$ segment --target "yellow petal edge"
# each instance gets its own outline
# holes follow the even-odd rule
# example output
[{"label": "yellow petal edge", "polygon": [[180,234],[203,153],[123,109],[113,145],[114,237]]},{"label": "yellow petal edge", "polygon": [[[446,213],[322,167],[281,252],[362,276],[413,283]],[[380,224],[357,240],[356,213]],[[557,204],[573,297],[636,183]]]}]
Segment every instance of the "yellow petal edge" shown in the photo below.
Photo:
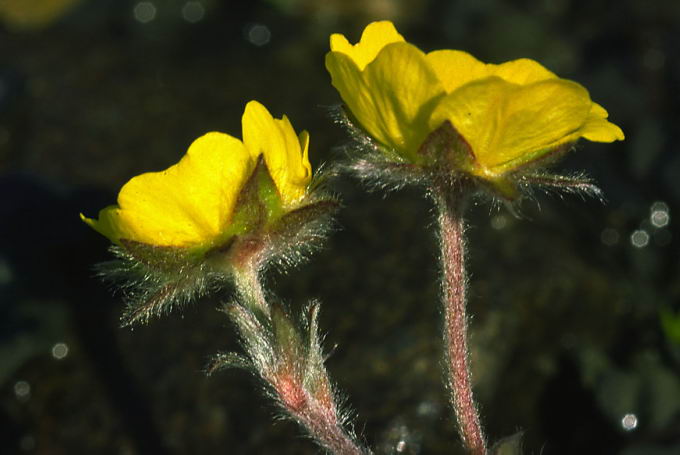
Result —
[{"label": "yellow petal edge", "polygon": [[244,142],[225,133],[211,132],[195,140],[179,162],[163,171],[146,173],[133,178],[123,186],[118,196],[117,204],[101,209],[97,220],[80,215],[83,221],[116,244],[121,244],[121,238],[152,245],[188,248],[206,248],[220,242],[231,221],[238,196],[243,186],[254,170],[258,157],[263,155],[283,202],[291,204],[304,196],[311,177],[311,167],[308,160],[309,135],[303,131],[298,137],[286,116],[275,120],[261,103],[253,100],[247,104],[242,123]]}]

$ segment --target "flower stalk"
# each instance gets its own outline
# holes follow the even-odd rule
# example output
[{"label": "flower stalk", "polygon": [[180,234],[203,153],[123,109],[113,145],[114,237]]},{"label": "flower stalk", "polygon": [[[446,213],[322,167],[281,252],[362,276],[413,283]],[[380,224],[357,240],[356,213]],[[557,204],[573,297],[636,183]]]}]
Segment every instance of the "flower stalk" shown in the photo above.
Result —
[{"label": "flower stalk", "polygon": [[467,329],[468,321],[466,310],[466,299],[467,277],[465,268],[464,207],[464,198],[458,193],[443,188],[434,195],[438,210],[439,239],[441,247],[442,291],[444,323],[445,358],[447,385],[451,394],[450,399],[456,417],[459,433],[464,445],[472,455],[483,455],[487,454],[486,443],[472,389],[470,358]]},{"label": "flower stalk", "polygon": [[242,269],[235,269],[234,274],[234,279],[235,289],[239,298],[239,301],[246,305],[249,310],[258,314],[263,314],[270,317],[270,309],[266,299],[265,292],[259,280],[259,273],[256,266],[249,265]]}]

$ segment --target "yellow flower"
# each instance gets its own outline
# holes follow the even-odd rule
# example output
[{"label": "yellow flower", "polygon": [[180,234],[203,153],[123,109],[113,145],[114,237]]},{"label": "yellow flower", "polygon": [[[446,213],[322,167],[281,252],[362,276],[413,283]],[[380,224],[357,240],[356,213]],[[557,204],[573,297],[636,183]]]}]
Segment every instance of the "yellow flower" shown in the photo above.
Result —
[{"label": "yellow flower", "polygon": [[409,163],[426,164],[428,159],[422,152],[421,147],[431,133],[448,122],[459,133],[472,156],[460,171],[491,180],[573,142],[582,137],[590,141],[611,142],[625,138],[621,129],[607,120],[608,115],[605,109],[591,101],[588,91],[576,82],[560,78],[532,59],[520,59],[497,65],[482,63],[466,52],[455,50],[438,50],[427,54],[405,41],[389,20],[368,24],[359,43],[352,46],[343,35],[335,34],[330,37],[330,51],[326,57],[326,65],[335,86],[353,118],[365,132],[383,146],[387,153],[394,153]]},{"label": "yellow flower", "polygon": [[286,116],[277,120],[257,101],[247,103],[242,119],[243,141],[223,133],[211,132],[195,140],[178,163],[161,172],[146,173],[133,178],[123,186],[118,196],[118,204],[101,209],[98,219],[82,218],[86,223],[118,245],[125,240],[156,246],[205,249],[224,243],[231,234],[230,227],[241,191],[255,170],[258,159],[262,156],[277,190],[279,203],[284,209],[293,207],[304,197],[311,178],[311,168],[308,158],[309,134],[304,130],[298,137]]}]

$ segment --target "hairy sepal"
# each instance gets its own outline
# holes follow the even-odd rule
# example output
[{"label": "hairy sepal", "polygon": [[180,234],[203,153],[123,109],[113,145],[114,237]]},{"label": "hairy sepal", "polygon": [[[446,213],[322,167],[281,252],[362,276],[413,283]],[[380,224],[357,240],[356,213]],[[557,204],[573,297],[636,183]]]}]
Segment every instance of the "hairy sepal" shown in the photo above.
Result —
[{"label": "hairy sepal", "polygon": [[166,247],[160,247],[123,240],[124,248],[115,246],[110,249],[117,259],[97,265],[98,274],[105,280],[109,282],[122,293],[126,301],[126,308],[121,318],[121,326],[130,326],[137,323],[147,324],[151,319],[168,313],[174,309],[215,290],[224,284],[224,276],[213,271],[192,252]]}]

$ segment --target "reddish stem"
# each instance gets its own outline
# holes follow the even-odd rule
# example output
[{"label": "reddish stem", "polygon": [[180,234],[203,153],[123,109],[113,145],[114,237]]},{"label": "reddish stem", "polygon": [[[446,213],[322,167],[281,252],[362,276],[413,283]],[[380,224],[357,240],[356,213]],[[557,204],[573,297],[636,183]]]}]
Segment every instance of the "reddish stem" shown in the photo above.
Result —
[{"label": "reddish stem", "polygon": [[317,400],[312,399],[297,413],[292,413],[296,419],[309,432],[310,436],[331,453],[335,455],[366,455],[372,453],[367,449],[363,448],[354,441],[344,430],[339,424],[335,407],[327,407]]},{"label": "reddish stem", "polygon": [[440,240],[442,251],[441,255],[443,278],[442,288],[445,322],[444,335],[448,385],[461,439],[470,453],[476,455],[487,455],[486,443],[476,404],[473,397],[467,331],[466,298],[467,277],[465,270],[465,249],[463,211],[463,199],[451,194],[451,189],[444,189],[436,197],[439,213]]},{"label": "reddish stem", "polygon": [[[323,367],[313,377],[315,388],[311,388],[302,381],[303,374],[299,370],[309,361],[301,350],[291,349],[272,341],[271,351],[277,353],[275,358],[269,358],[264,367],[257,368],[260,376],[268,382],[277,396],[282,407],[309,435],[315,441],[333,455],[369,455],[372,451],[359,445],[344,427],[337,405],[331,391],[327,373]],[[259,315],[271,325],[275,323],[272,318],[272,312],[265,293],[262,287],[256,267],[251,265],[237,270],[235,274],[236,291],[240,294],[240,300],[247,310]],[[259,332],[254,335],[264,340],[275,339],[269,333]],[[245,348],[261,346],[256,340],[250,343],[244,343]],[[251,357],[258,357],[258,352],[252,350]],[[283,350],[290,355],[282,355]]]}]

